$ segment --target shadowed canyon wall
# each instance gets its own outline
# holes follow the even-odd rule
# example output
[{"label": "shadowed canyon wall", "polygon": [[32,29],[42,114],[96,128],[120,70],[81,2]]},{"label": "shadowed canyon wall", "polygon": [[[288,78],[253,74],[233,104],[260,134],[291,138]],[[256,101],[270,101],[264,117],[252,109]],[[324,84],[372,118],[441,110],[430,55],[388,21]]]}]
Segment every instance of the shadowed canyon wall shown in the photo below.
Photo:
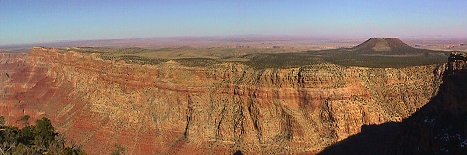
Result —
[{"label": "shadowed canyon wall", "polygon": [[377,125],[366,125],[362,127],[362,132],[348,138],[328,147],[319,154],[418,154],[422,155],[429,154],[467,154],[467,99],[466,95],[467,91],[467,83],[464,82],[467,80],[467,56],[464,54],[454,53],[450,56],[442,77],[442,83],[437,94],[425,105],[412,115],[400,122],[390,122]]},{"label": "shadowed canyon wall", "polygon": [[436,65],[401,68],[376,68],[346,67],[330,64],[321,64],[297,68],[256,70],[242,64],[226,63],[209,67],[187,67],[179,64],[175,61],[170,61],[157,65],[141,65],[103,60],[92,54],[83,54],[75,52],[64,52],[57,49],[35,48],[28,54],[0,54],[0,115],[5,116],[9,124],[21,126],[21,117],[28,115],[34,120],[44,116],[50,118],[59,131],[64,134],[69,142],[81,145],[89,154],[109,154],[116,144],[123,146],[129,154],[152,154],[156,153],[179,154],[187,153],[198,154],[215,151],[219,153],[231,154],[236,151],[260,153],[316,153],[333,144],[361,132],[361,125],[381,124],[387,122],[399,122],[413,114],[426,104],[438,92],[445,66]]}]

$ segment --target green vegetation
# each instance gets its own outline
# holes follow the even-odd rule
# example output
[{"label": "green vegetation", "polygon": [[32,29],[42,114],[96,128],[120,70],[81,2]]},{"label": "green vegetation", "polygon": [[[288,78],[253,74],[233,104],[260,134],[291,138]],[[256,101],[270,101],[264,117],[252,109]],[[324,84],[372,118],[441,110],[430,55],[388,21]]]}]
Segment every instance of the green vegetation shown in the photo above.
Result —
[{"label": "green vegetation", "polygon": [[447,63],[447,55],[441,53],[435,54],[417,55],[401,56],[379,55],[351,54],[353,53],[339,53],[341,54],[336,54],[324,57],[327,62],[343,66],[354,66],[374,68],[400,68],[404,67],[417,66]]},{"label": "green vegetation", "polygon": [[[0,154],[16,154],[20,155],[39,154],[49,154],[72,155],[80,155],[85,154],[79,147],[75,146],[69,147],[65,146],[65,142],[63,138],[56,132],[49,119],[45,118],[36,121],[36,125],[28,125],[20,129],[15,127],[5,126],[5,121],[4,117],[0,117]],[[29,115],[27,118],[29,119]]]},{"label": "green vegetation", "polygon": [[275,68],[286,68],[297,67],[316,64],[323,63],[325,62],[319,57],[304,53],[279,53],[275,54],[256,54],[245,56],[251,61],[247,61],[243,63],[256,69]]},{"label": "green vegetation", "polygon": [[155,65],[172,60],[189,67],[207,67],[226,62],[241,63],[252,67],[256,69],[277,68],[287,68],[304,66],[325,63],[330,63],[345,66],[354,66],[376,68],[396,68],[425,65],[447,63],[447,52],[443,52],[412,48],[408,46],[400,49],[399,46],[395,46],[393,51],[379,52],[372,51],[370,47],[357,46],[356,48],[346,49],[336,49],[317,51],[306,51],[304,52],[281,49],[241,48],[191,48],[187,47],[175,48],[149,49],[137,48],[92,48],[88,47],[84,48],[74,48],[70,50],[88,54],[95,53],[103,59],[117,61],[124,61],[129,63]]},{"label": "green vegetation", "polygon": [[369,55],[350,52],[332,51],[328,52],[317,52],[295,53],[260,54],[256,54],[245,56],[250,60],[243,63],[258,69],[271,68],[287,68],[304,66],[325,63],[329,63],[344,66],[353,66],[375,68],[400,68],[405,67],[447,63],[447,55],[443,53],[414,55]]},{"label": "green vegetation", "polygon": [[131,63],[143,65],[149,64],[150,65],[155,65],[160,63],[165,61],[161,59],[155,59],[147,58],[139,56],[127,55],[117,56],[101,55],[101,58],[105,60],[121,61],[125,61],[127,63]]},{"label": "green vegetation", "polygon": [[22,119],[18,120],[21,121],[25,126],[28,125],[29,125],[29,121],[30,117],[29,115],[26,115],[20,118]]},{"label": "green vegetation", "polygon": [[115,145],[115,150],[110,154],[113,155],[123,155],[125,153],[126,149],[123,147],[119,145]]},{"label": "green vegetation", "polygon": [[175,61],[185,66],[194,67],[203,67],[210,66],[215,64],[222,63],[215,59],[203,58],[182,58],[180,59],[175,59]]},{"label": "green vegetation", "polygon": [[2,116],[0,116],[0,127],[3,127],[5,124],[5,118]]}]

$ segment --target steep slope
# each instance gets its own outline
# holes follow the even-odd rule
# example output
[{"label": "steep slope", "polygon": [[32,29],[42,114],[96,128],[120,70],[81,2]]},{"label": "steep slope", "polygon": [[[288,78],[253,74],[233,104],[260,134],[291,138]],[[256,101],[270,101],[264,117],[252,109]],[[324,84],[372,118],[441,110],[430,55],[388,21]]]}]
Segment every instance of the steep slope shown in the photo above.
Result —
[{"label": "steep slope", "polygon": [[467,110],[466,106],[467,102],[467,98],[465,95],[467,92],[467,85],[465,82],[467,79],[467,56],[464,54],[452,53],[449,58],[449,62],[445,67],[445,71],[442,77],[443,79],[438,92],[427,104],[419,109],[416,113],[400,122],[391,122],[378,125],[371,125],[362,127],[362,132],[326,148],[321,154],[467,154]]},{"label": "steep slope", "polygon": [[352,48],[352,50],[359,51],[377,51],[375,52],[382,51],[402,51],[410,49],[414,49],[413,48],[406,44],[404,42],[397,38],[371,38],[361,44],[357,45],[356,47]]},{"label": "steep slope", "polygon": [[418,112],[404,121],[404,127],[401,136],[398,137],[405,140],[399,142],[397,152],[415,154],[427,154],[431,153],[435,154],[467,154],[467,98],[465,94],[467,93],[467,85],[465,82],[467,79],[467,55],[455,53],[450,56],[443,78],[443,83],[440,87],[439,93],[434,97],[432,101],[425,106]]},{"label": "steep slope", "polygon": [[0,115],[6,116],[8,123],[20,125],[19,119],[25,115],[30,115],[32,120],[43,116],[50,117],[56,127],[68,137],[69,142],[80,144],[91,154],[109,154],[115,144],[125,147],[129,153],[136,154],[166,153],[173,154],[202,154],[214,151],[229,154],[238,150],[248,153],[310,153],[317,152],[330,145],[360,132],[361,125],[379,124],[390,121],[399,121],[411,115],[421,107],[425,105],[436,92],[443,69],[434,65],[400,68],[377,68],[345,67],[329,64],[321,64],[296,68],[255,70],[245,65],[233,63],[222,63],[211,68],[199,67],[187,67],[171,61],[155,65],[140,65],[102,60],[93,55],[85,55],[74,52],[67,52],[56,49],[34,48],[29,55],[19,55],[3,54],[0,58],[0,87],[3,92],[0,101]]},{"label": "steep slope", "polygon": [[366,41],[352,48],[348,49],[350,51],[355,52],[359,54],[373,54],[394,55],[417,55],[422,54],[437,53],[441,53],[439,52],[423,49],[414,48],[406,44],[401,40],[397,38],[371,38]]}]

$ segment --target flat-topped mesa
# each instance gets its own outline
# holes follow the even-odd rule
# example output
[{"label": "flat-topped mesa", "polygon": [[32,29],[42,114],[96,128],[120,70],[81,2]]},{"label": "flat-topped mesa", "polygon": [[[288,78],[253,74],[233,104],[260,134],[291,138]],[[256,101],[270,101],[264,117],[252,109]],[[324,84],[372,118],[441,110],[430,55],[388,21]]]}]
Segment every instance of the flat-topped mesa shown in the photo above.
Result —
[{"label": "flat-topped mesa", "polygon": [[378,124],[388,121],[398,121],[409,116],[429,101],[438,87],[436,80],[432,75],[436,65],[401,68],[379,68],[345,67],[329,64],[320,64],[298,68],[253,70],[241,65],[228,64],[202,68],[185,67],[176,63],[166,63],[154,66],[132,65],[96,60],[85,54],[81,55],[77,52],[39,47],[27,54],[27,60],[13,63],[0,63],[0,101],[2,108],[0,115],[6,116],[7,122],[20,123],[19,119],[28,114],[32,120],[47,116],[71,142],[77,142],[90,154],[109,154],[115,144],[125,147],[128,154],[183,154],[187,152],[198,154],[217,151],[221,154],[228,154],[238,149],[248,154],[292,154],[296,153],[311,154],[360,132],[363,125]]},{"label": "flat-topped mesa", "polygon": [[31,48],[34,50],[40,50],[38,49],[43,50],[49,49],[48,48],[40,46],[35,46]]},{"label": "flat-topped mesa", "polygon": [[38,46],[36,46],[32,48],[31,52],[34,52],[32,53],[37,52],[58,52],[63,50],[56,48],[50,48]]},{"label": "flat-topped mesa", "polygon": [[361,44],[351,48],[351,50],[361,52],[394,52],[407,51],[417,49],[408,45],[399,39],[397,38],[371,38]]}]

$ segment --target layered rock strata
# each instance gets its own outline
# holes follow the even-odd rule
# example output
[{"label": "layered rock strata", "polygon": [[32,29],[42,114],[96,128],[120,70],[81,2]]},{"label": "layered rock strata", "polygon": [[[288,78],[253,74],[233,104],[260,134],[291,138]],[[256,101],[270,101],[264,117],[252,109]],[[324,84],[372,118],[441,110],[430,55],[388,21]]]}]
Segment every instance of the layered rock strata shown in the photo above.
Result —
[{"label": "layered rock strata", "polygon": [[208,67],[187,67],[179,64],[175,61],[170,61],[157,65],[144,65],[130,64],[99,59],[96,55],[61,51],[57,49],[35,48],[28,55],[8,54],[0,54],[0,114],[6,117],[9,124],[22,125],[20,118],[28,114],[32,120],[45,116],[51,119],[60,132],[64,134],[69,142],[81,145],[89,154],[108,154],[113,150],[115,145],[123,146],[129,154],[181,154],[185,153],[200,154],[212,152],[230,154],[238,150],[247,153],[315,153],[337,142],[360,132],[362,125],[379,124],[392,121],[397,122],[409,116],[430,101],[431,97],[437,93],[444,67],[435,65],[400,68],[376,68],[346,67],[329,64],[321,64],[297,68],[256,70],[238,63],[226,63]]}]

